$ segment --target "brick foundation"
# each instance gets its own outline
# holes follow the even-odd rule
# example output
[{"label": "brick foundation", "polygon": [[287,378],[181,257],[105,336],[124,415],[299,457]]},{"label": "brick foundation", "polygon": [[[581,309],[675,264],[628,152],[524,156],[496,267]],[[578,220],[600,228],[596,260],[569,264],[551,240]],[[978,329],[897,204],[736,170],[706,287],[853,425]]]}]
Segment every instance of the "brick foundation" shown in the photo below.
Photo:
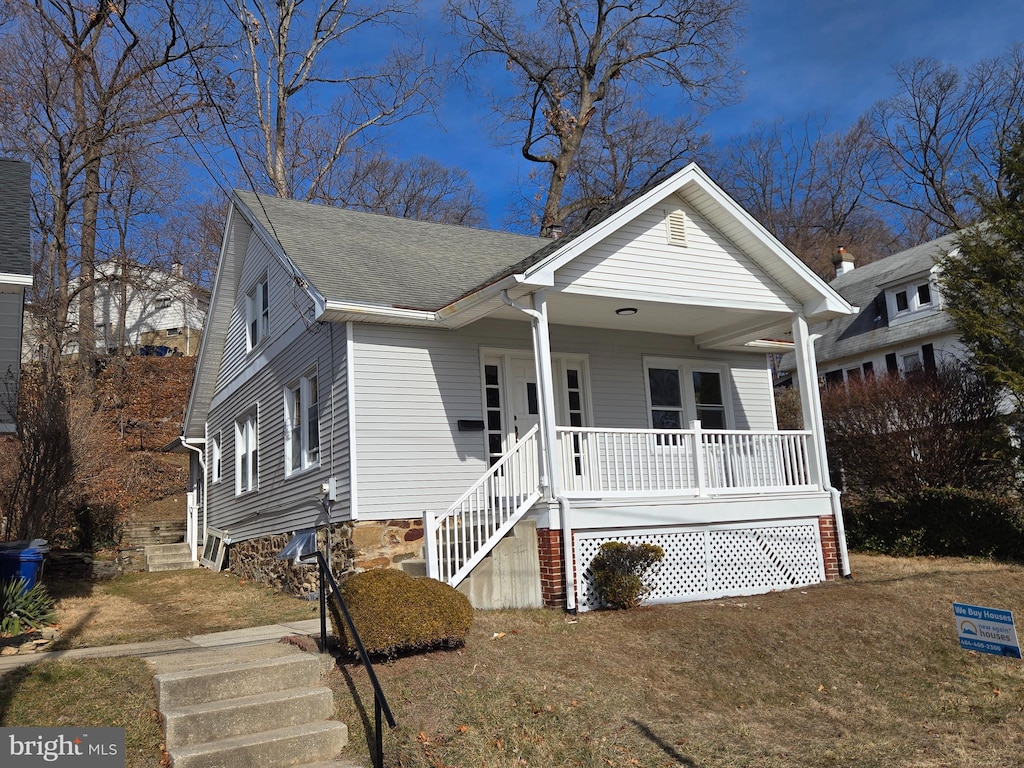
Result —
[{"label": "brick foundation", "polygon": [[819,517],[818,523],[822,549],[823,560],[826,580],[830,581],[839,579],[841,574],[841,561],[838,543],[838,539],[834,516]]},{"label": "brick foundation", "polygon": [[[292,538],[293,532],[237,542],[229,546],[227,569],[242,578],[279,589],[284,592],[302,597],[310,597],[319,593],[319,569],[314,565],[295,565],[293,561],[277,559],[277,555]],[[338,523],[331,528],[331,568],[335,577],[353,569],[352,542],[352,523]],[[326,530],[322,529],[317,534],[321,548],[326,547]]]},{"label": "brick foundation", "polygon": [[537,530],[541,585],[541,593],[543,604],[547,607],[564,609],[566,605],[565,572],[563,565],[562,532],[557,529],[546,529],[542,528]]}]

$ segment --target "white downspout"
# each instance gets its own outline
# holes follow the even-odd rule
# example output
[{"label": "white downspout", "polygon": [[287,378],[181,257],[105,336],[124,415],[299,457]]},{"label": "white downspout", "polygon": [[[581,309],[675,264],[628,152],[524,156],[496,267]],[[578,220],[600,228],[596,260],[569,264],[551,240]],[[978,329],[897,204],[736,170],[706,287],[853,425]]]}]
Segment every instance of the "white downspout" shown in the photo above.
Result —
[{"label": "white downspout", "polygon": [[817,370],[814,343],[820,335],[809,335],[806,319],[799,315],[793,322],[793,333],[801,396],[801,403],[805,419],[810,421],[809,427],[812,434],[813,446],[821,487],[830,494],[830,502],[836,526],[836,535],[838,540],[842,576],[849,578],[851,572],[839,491],[831,485],[831,481],[827,456],[820,396],[817,378]]},{"label": "white downspout", "polygon": [[532,317],[534,347],[541,406],[541,439],[544,470],[548,477],[548,493],[559,505],[559,521],[562,535],[563,563],[566,592],[566,609],[573,612],[576,607],[575,580],[572,540],[571,507],[568,499],[561,494],[559,466],[555,456],[557,441],[553,380],[547,313],[546,292],[541,288],[533,294],[534,308],[529,308],[515,302],[508,294],[507,289],[501,292],[502,299],[508,305]]},{"label": "white downspout", "polygon": [[[206,473],[205,454],[205,450],[190,444],[185,436],[181,435],[180,440],[185,448],[195,452],[197,454],[202,480],[202,509],[204,522],[207,518],[207,506],[208,484]],[[206,531],[204,530],[200,536],[198,528],[198,515],[192,527],[196,540],[190,543],[191,553],[194,561],[196,558],[196,548],[199,542],[205,540]]]}]

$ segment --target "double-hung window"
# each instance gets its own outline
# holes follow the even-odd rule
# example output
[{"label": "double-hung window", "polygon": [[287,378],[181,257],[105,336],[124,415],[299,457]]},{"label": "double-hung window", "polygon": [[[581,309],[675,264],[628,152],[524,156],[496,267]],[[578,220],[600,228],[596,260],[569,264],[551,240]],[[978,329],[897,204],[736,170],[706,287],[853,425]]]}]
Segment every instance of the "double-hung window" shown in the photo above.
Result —
[{"label": "double-hung window", "polygon": [[215,437],[211,440],[210,447],[210,465],[211,479],[213,483],[219,482],[222,478],[222,433],[218,432]]},{"label": "double-hung window", "polygon": [[251,350],[258,346],[266,337],[269,332],[269,288],[267,278],[265,274],[256,284],[246,297],[247,349]]},{"label": "double-hung window", "polygon": [[318,377],[314,371],[287,387],[284,394],[285,400],[284,406],[287,438],[285,448],[286,475],[319,464],[320,434],[320,419]]},{"label": "double-hung window", "polygon": [[235,460],[236,494],[241,494],[256,490],[258,486],[258,416],[254,411],[235,422]]},{"label": "double-hung window", "polygon": [[657,429],[686,429],[692,420],[700,420],[704,429],[729,429],[730,416],[726,396],[728,391],[726,367],[694,361],[648,360],[646,365],[651,427]]}]

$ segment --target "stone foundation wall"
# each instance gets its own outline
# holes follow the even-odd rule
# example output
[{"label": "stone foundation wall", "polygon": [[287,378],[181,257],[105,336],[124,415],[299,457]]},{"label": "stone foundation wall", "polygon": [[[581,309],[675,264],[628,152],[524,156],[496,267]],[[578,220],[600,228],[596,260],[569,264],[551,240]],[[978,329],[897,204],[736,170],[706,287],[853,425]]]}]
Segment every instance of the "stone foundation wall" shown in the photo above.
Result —
[{"label": "stone foundation wall", "polygon": [[[319,593],[319,575],[317,565],[296,565],[293,560],[277,560],[277,554],[291,541],[294,531],[231,544],[228,549],[226,569],[242,578],[276,588],[286,593],[304,597],[310,597]],[[331,528],[331,569],[336,578],[353,569],[352,523],[338,523]],[[326,547],[326,528],[316,532],[321,551]]]},{"label": "stone foundation wall", "polygon": [[385,567],[398,568],[403,561],[423,557],[423,525],[421,519],[395,519],[384,521],[362,521],[355,523],[352,532],[352,545],[355,570],[360,571]]}]

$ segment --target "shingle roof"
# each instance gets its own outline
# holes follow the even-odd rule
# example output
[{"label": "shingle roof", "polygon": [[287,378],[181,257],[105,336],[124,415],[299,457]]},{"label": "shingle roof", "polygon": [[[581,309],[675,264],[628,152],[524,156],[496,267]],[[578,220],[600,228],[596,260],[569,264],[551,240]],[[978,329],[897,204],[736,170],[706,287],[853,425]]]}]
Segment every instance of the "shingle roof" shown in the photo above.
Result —
[{"label": "shingle roof", "polygon": [[30,164],[23,161],[7,159],[0,159],[0,193],[3,197],[3,203],[0,207],[0,273],[31,275],[30,242]]},{"label": "shingle roof", "polygon": [[511,266],[535,260],[530,257],[552,244],[548,239],[384,216],[236,191],[236,195],[250,213],[280,245],[287,255],[328,300],[436,311],[494,280]]},{"label": "shingle roof", "polygon": [[952,321],[945,312],[932,313],[889,327],[884,307],[884,286],[927,273],[937,261],[956,247],[956,233],[923,244],[855,269],[836,278],[829,284],[853,305],[861,308],[858,314],[830,321],[815,346],[818,362],[822,363],[864,353],[868,351],[948,332],[955,328]]}]

